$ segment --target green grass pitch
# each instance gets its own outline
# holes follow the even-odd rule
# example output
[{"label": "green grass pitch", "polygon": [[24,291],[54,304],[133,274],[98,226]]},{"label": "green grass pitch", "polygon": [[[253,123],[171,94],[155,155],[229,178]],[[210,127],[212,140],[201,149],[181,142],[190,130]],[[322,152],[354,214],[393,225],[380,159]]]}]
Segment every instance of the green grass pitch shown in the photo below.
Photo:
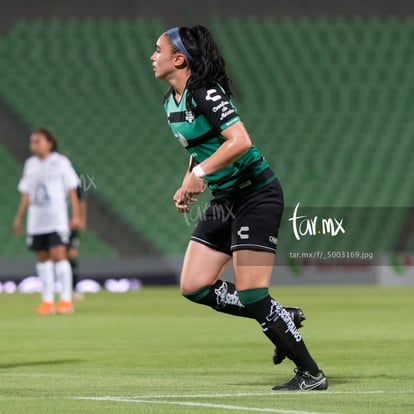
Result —
[{"label": "green grass pitch", "polygon": [[270,392],[271,386],[289,380],[293,375],[293,365],[289,360],[276,367],[271,362],[272,346],[254,321],[221,314],[183,299],[176,288],[145,288],[140,291],[123,294],[101,293],[87,296],[86,301],[77,304],[76,314],[39,317],[34,313],[39,301],[39,295],[0,295],[1,340],[0,365],[0,413],[26,414],[65,413],[143,413],[148,414],[263,413],[305,414],[314,413],[355,413],[395,414],[414,413],[414,288],[352,287],[271,287],[272,295],[287,306],[302,306],[307,319],[301,331],[310,350],[328,376],[330,387],[326,392],[280,393]]}]

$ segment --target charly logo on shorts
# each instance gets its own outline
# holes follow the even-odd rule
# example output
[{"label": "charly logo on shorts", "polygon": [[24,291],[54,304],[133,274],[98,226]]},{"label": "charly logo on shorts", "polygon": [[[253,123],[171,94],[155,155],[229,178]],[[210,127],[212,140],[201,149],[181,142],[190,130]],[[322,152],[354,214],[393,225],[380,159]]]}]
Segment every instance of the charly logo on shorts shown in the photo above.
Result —
[{"label": "charly logo on shorts", "polygon": [[249,239],[249,235],[247,234],[246,233],[251,229],[247,226],[241,226],[237,233],[240,238],[240,239],[245,240]]}]

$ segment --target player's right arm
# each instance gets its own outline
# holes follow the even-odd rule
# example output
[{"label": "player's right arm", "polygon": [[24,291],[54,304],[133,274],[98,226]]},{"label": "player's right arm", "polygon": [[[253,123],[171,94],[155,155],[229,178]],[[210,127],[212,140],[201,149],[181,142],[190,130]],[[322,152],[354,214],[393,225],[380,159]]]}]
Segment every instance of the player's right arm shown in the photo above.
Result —
[{"label": "player's right arm", "polygon": [[33,157],[26,160],[23,169],[23,173],[18,185],[18,190],[21,194],[21,198],[20,203],[13,222],[13,226],[14,232],[18,235],[22,233],[23,227],[23,218],[29,206],[30,200],[30,193],[32,186],[33,188],[32,169]]},{"label": "player's right arm", "polygon": [[29,194],[22,194],[21,197],[20,203],[16,214],[14,220],[13,225],[14,233],[18,235],[22,233],[23,227],[23,218],[28,208],[29,204]]}]

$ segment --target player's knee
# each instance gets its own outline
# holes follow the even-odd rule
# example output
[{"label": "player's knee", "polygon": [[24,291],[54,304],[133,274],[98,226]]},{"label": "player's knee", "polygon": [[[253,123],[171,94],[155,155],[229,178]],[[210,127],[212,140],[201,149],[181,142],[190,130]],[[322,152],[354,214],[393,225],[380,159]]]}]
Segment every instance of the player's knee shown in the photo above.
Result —
[{"label": "player's knee", "polygon": [[66,247],[63,245],[58,245],[60,246],[55,246],[50,249],[50,257],[52,261],[57,262],[68,259],[67,258],[67,254]]},{"label": "player's knee", "polygon": [[203,287],[198,284],[198,283],[191,281],[183,281],[183,279],[180,283],[180,291],[182,295],[186,297],[197,291]]},{"label": "player's knee", "polygon": [[190,283],[182,276],[181,275],[180,286],[180,290],[181,294],[185,296],[185,295],[190,293],[192,292],[190,291],[197,290],[193,288],[192,283]]},{"label": "player's knee", "polygon": [[210,289],[210,286],[201,286],[198,280],[192,278],[182,277],[180,283],[180,290],[182,295],[187,299],[193,302],[199,303],[208,293]]},{"label": "player's knee", "polygon": [[212,287],[208,286],[196,290],[191,292],[182,293],[183,296],[187,299],[193,302],[198,303],[203,303],[203,299],[209,294],[211,288]]},{"label": "player's knee", "polygon": [[186,272],[181,274],[180,283],[180,290],[182,295],[188,295],[193,293],[207,286],[214,284],[213,277],[206,275],[196,273],[194,277],[190,273]]}]

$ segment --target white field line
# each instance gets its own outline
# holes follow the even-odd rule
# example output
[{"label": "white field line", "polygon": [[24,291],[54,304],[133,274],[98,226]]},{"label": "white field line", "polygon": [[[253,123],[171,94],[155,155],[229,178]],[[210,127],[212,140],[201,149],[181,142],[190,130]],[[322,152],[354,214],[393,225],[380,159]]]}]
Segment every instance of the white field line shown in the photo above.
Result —
[{"label": "white field line", "polygon": [[[355,391],[330,391],[314,392],[292,391],[272,391],[260,393],[241,393],[193,394],[175,394],[153,395],[122,396],[106,396],[101,398],[131,399],[168,399],[173,398],[211,398],[234,397],[266,396],[291,395],[317,396],[319,397],[325,395],[358,395],[381,394],[414,394],[414,389],[412,390],[377,390]],[[75,397],[81,399],[87,399],[90,397]]]},{"label": "white field line", "polygon": [[100,401],[105,401],[128,402],[139,403],[156,404],[173,405],[184,406],[201,407],[222,409],[238,411],[267,412],[265,413],[293,414],[321,414],[323,413],[305,411],[289,410],[272,408],[268,408],[252,407],[218,404],[203,403],[183,401],[163,401],[159,400],[127,398],[111,397],[77,397],[77,399]]},{"label": "white field line", "polygon": [[319,397],[325,395],[360,395],[381,394],[385,395],[396,394],[414,394],[414,389],[412,390],[389,390],[345,391],[299,392],[301,391],[287,392],[246,393],[222,394],[191,394],[159,395],[144,395],[132,397],[115,396],[93,397],[74,397],[74,399],[96,401],[102,401],[125,402],[147,404],[158,404],[183,406],[202,407],[239,411],[263,412],[285,414],[323,414],[315,412],[291,410],[272,408],[268,408],[252,407],[198,402],[184,401],[165,401],[165,399],[190,398],[202,398],[239,397],[262,396],[293,395],[297,396],[302,395],[310,396],[315,395]]}]

